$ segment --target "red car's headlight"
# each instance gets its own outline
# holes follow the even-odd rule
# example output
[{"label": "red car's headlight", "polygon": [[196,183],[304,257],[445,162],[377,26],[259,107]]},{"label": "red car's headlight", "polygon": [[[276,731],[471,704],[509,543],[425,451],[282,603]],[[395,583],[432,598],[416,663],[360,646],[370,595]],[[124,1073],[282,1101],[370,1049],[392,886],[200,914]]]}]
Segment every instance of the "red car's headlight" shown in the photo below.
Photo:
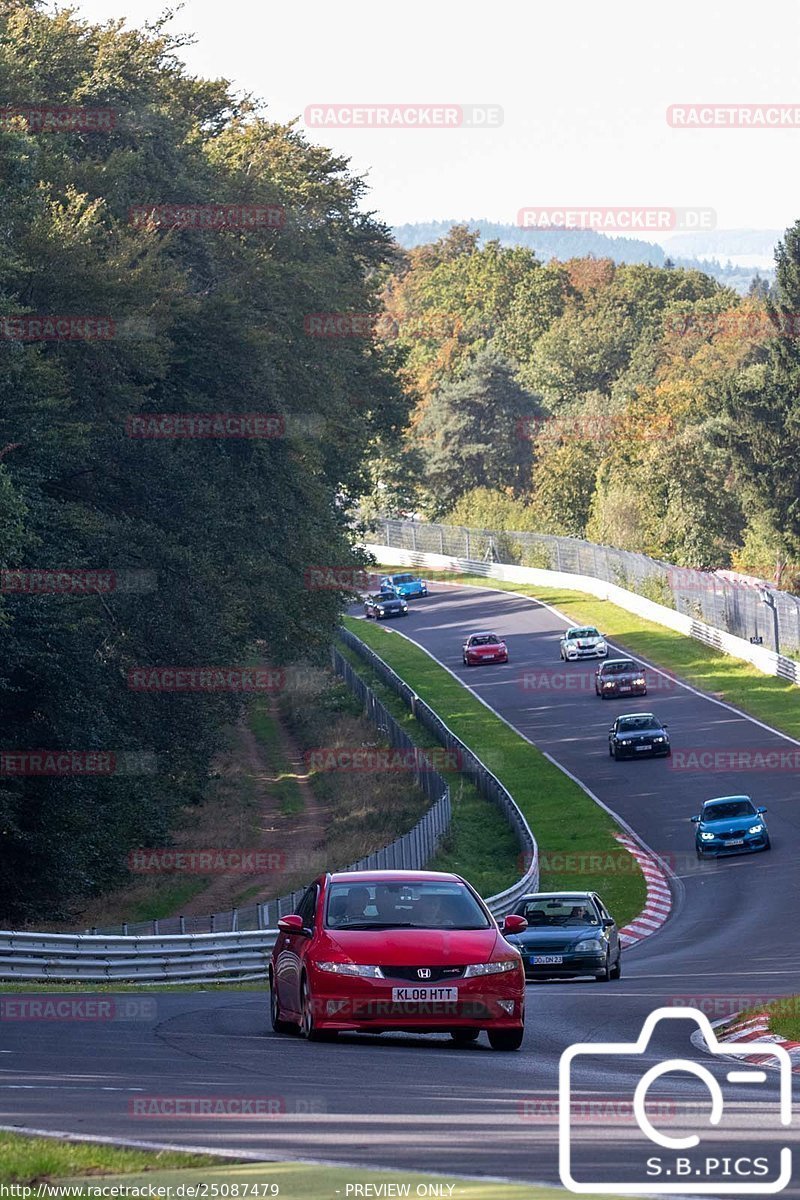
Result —
[{"label": "red car's headlight", "polygon": [[486,975],[504,973],[514,970],[520,966],[520,958],[516,959],[468,965],[465,970],[464,975],[465,978]]},{"label": "red car's headlight", "polygon": [[316,967],[321,971],[349,976],[376,978],[385,978],[380,966],[365,965],[343,962],[317,962]]}]

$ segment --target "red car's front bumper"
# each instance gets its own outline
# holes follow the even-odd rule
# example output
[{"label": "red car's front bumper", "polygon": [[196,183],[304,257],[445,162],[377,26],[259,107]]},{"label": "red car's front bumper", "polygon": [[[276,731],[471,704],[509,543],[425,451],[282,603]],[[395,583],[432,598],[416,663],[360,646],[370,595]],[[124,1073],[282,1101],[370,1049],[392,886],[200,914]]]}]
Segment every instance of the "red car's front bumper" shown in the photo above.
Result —
[{"label": "red car's front bumper", "polygon": [[520,968],[507,974],[445,981],[431,986],[457,988],[456,1001],[425,1000],[400,1002],[393,999],[393,988],[414,986],[402,979],[378,979],[343,977],[313,969],[310,990],[315,1025],[320,1029],[344,1031],[399,1032],[443,1032],[458,1028],[501,1029],[519,1029],[524,1022],[525,985],[521,963]]},{"label": "red car's front bumper", "polygon": [[478,665],[486,663],[504,663],[508,662],[508,654],[506,650],[497,654],[479,654],[467,650],[466,655],[467,662],[473,665]]}]

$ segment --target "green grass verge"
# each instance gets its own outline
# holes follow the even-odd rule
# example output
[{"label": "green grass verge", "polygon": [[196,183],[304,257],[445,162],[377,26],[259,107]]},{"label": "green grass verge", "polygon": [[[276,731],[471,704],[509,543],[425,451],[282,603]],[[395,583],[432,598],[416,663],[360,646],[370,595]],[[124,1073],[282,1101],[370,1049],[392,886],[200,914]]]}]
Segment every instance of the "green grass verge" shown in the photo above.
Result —
[{"label": "green grass verge", "polygon": [[[789,681],[765,675],[749,664],[711,648],[694,639],[646,620],[611,603],[582,593],[515,583],[466,575],[458,577],[458,582],[520,593],[545,602],[556,608],[576,624],[591,624],[633,654],[641,656],[685,681],[796,738],[800,738],[800,690]],[[453,573],[425,571],[426,578],[444,578],[455,583]]]},{"label": "green grass verge", "polygon": [[[189,1188],[196,1184],[239,1185],[239,1195],[266,1197],[274,1196],[284,1200],[343,1200],[347,1195],[354,1196],[356,1185],[373,1185],[372,1195],[380,1195],[376,1185],[385,1188],[387,1184],[403,1185],[404,1190],[395,1194],[414,1196],[427,1193],[435,1183],[454,1200],[553,1200],[553,1196],[566,1194],[560,1189],[523,1184],[501,1184],[493,1181],[454,1179],[445,1175],[438,1176],[407,1172],[371,1171],[346,1167],[316,1166],[300,1163],[274,1162],[177,1171],[159,1170],[141,1177],[140,1182],[155,1187],[170,1187],[173,1191],[164,1194],[175,1196],[177,1185],[185,1185],[183,1196],[190,1195]],[[116,1184],[136,1186],[136,1176],[104,1178],[101,1183],[110,1187]],[[425,1186],[425,1191],[416,1192],[420,1185]],[[361,1196],[371,1194],[364,1187]]]},{"label": "green grass verge", "polygon": [[[450,786],[452,810],[450,830],[438,854],[428,865],[430,869],[454,872],[469,879],[482,895],[488,897],[509,888],[519,877],[519,847],[512,831],[496,807],[482,796],[471,782],[457,772],[442,771]],[[397,694],[391,690],[362,658],[341,642],[339,649],[416,745],[423,749],[437,749],[441,744],[415,718]]]},{"label": "green grass verge", "polygon": [[[647,889],[639,867],[630,859],[630,870],[619,871],[621,849],[613,835],[618,828],[612,818],[529,742],[504,723],[423,650],[388,629],[346,616],[343,624],[369,645],[442,717],[454,733],[468,745],[509,790],[531,826],[545,860],[541,878],[542,890],[598,890],[620,925],[625,925],[643,910]],[[547,869],[546,860],[563,855],[579,855],[585,864],[590,856],[600,856],[600,871],[561,872]],[[616,869],[603,869],[603,861],[614,863]]]},{"label": "green grass verge", "polygon": [[277,722],[264,701],[258,701],[252,705],[249,715],[250,726],[263,751],[267,764],[274,775],[274,780],[269,787],[278,801],[281,813],[287,816],[302,812],[304,808],[304,800],[297,781],[292,774],[292,768],[286,758]]},{"label": "green grass verge", "polygon": [[787,996],[757,1007],[753,1012],[767,1012],[770,1018],[769,1022],[770,1032],[788,1040],[800,1042],[800,996]]},{"label": "green grass verge", "polygon": [[14,1134],[0,1133],[0,1183],[26,1185],[45,1179],[60,1179],[91,1174],[116,1174],[184,1167],[207,1167],[220,1163],[220,1159],[197,1154],[139,1151],[87,1143],[67,1142],[54,1139],[28,1137]]}]

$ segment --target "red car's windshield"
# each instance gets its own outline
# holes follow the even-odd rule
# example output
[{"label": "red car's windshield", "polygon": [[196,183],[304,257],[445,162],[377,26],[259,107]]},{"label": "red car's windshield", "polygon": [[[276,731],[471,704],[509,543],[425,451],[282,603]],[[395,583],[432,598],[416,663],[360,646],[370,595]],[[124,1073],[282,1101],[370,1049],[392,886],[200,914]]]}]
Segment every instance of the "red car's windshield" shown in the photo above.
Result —
[{"label": "red car's windshield", "polygon": [[409,883],[400,881],[374,884],[335,882],[330,885],[326,907],[325,926],[332,929],[380,929],[405,928],[428,929],[482,929],[490,927],[490,921],[471,892],[464,885],[433,880]]}]

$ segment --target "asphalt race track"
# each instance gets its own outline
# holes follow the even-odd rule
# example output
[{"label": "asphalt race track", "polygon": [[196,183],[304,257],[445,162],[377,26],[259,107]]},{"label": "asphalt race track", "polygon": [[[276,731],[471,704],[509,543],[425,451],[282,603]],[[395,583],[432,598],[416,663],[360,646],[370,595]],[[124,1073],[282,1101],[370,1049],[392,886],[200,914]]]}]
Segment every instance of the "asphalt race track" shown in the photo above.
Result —
[{"label": "asphalt race track", "polygon": [[[511,593],[437,587],[426,600],[412,602],[410,616],[392,625],[433,653],[519,730],[574,774],[675,868],[673,913],[662,930],[625,954],[622,980],[606,984],[584,981],[528,985],[527,1037],[520,1053],[495,1053],[484,1040],[464,1050],[441,1038],[341,1036],[335,1044],[313,1044],[271,1034],[265,993],[161,994],[148,1000],[155,1011],[130,1021],[3,1022],[0,1061],[0,1124],[239,1150],[274,1158],[293,1157],[558,1183],[558,1063],[563,1050],[577,1042],[634,1041],[647,1015],[659,1006],[706,998],[717,1017],[762,996],[800,993],[798,954],[800,808],[797,775],[788,770],[741,772],[675,769],[678,750],[789,750],[794,744],[710,699],[667,681],[642,699],[602,701],[593,692],[594,663],[560,664],[557,640],[566,623],[548,609]],[[756,1084],[726,1081],[733,1064],[692,1050],[690,1023],[673,1021],[661,1027],[653,1053],[575,1064],[577,1175],[581,1180],[629,1181],[649,1191],[640,1163],[657,1154],[686,1193],[729,1191],[716,1168],[685,1180],[671,1160],[688,1153],[648,1144],[628,1117],[634,1088],[646,1068],[666,1057],[688,1057],[710,1068],[725,1092],[725,1117],[718,1131],[708,1130],[709,1093],[700,1079],[678,1073],[652,1087],[660,1107],[653,1121],[672,1137],[688,1131],[702,1135],[696,1155],[769,1157],[771,1179],[779,1147],[798,1143],[797,1128],[780,1129],[777,1112],[777,1071]],[[767,854],[696,864],[689,818],[709,796],[744,792],[766,806],[773,850]],[[653,710],[670,726],[674,759],[615,762],[607,756],[606,733],[615,713]],[[157,1096],[260,1100],[271,1116],[190,1118],[142,1115]],[[511,664],[464,669],[460,657],[464,633],[490,628],[508,638]],[[798,1167],[786,1195],[800,1195]],[[583,675],[590,687],[573,685]]]}]

